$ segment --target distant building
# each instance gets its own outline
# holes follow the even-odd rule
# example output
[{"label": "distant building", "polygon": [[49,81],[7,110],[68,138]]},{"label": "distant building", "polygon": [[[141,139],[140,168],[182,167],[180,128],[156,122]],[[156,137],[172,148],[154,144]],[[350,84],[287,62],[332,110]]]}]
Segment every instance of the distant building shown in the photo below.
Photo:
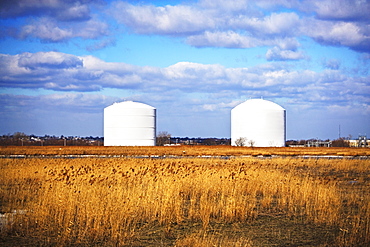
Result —
[{"label": "distant building", "polygon": [[352,147],[370,147],[370,140],[366,138],[368,137],[365,135],[359,135],[358,139],[356,140],[349,140],[349,146]]},{"label": "distant building", "polygon": [[325,141],[315,140],[311,140],[313,141],[308,141],[306,145],[308,147],[330,147],[332,146],[332,142],[330,141]]}]

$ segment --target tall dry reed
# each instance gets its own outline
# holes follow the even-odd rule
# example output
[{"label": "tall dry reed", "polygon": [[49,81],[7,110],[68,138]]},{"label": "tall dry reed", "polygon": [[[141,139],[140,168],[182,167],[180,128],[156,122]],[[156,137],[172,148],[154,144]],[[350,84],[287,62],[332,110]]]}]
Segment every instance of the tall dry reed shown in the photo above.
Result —
[{"label": "tall dry reed", "polygon": [[370,148],[358,148],[312,147],[240,147],[224,145],[220,146],[201,146],[183,145],[181,146],[123,146],[106,147],[104,146],[25,146],[0,146],[0,155],[43,155],[47,156],[60,155],[84,155],[139,156],[152,156],[150,155],[168,156],[172,155],[179,156],[249,156],[262,156],[281,155],[286,156],[309,155],[324,155],[328,156],[332,155],[349,156],[370,156]]},{"label": "tall dry reed", "polygon": [[[1,211],[21,210],[28,213],[20,215],[6,228],[6,233],[27,236],[38,236],[45,245],[56,243],[66,246],[73,245],[112,245],[123,246],[142,241],[146,238],[145,234],[158,227],[163,230],[163,236],[179,246],[186,246],[187,242],[197,236],[199,241],[216,242],[226,238],[203,238],[190,232],[184,236],[173,233],[174,227],[179,225],[199,223],[205,232],[214,224],[231,224],[255,221],[264,216],[275,217],[288,217],[295,222],[299,222],[334,226],[341,229],[337,237],[337,245],[362,242],[369,242],[369,196],[364,188],[360,188],[362,195],[350,193],[358,183],[347,184],[354,181],[351,175],[357,175],[369,168],[369,161],[345,161],[286,159],[255,159],[251,158],[224,160],[218,159],[39,159],[32,159],[1,159],[1,187],[0,188]],[[361,184],[366,185],[367,181],[362,177]],[[227,238],[227,242],[240,240]]]}]

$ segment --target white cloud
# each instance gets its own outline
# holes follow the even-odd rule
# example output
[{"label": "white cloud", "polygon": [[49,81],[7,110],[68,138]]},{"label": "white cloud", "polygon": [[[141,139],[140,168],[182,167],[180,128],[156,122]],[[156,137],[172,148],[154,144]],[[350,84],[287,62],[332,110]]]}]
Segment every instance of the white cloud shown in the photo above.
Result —
[{"label": "white cloud", "polygon": [[266,54],[266,58],[268,61],[277,60],[277,61],[282,60],[299,60],[304,58],[305,57],[302,51],[283,50],[278,47],[273,47],[273,48],[268,50]]},{"label": "white cloud", "polygon": [[312,18],[308,18],[304,20],[305,24],[301,26],[301,33],[310,37],[311,37],[319,43],[326,45],[341,46],[345,46],[355,50],[364,51],[370,52],[370,28],[364,26],[353,22],[345,22],[341,21],[337,22],[333,21],[316,20]]},{"label": "white cloud", "polygon": [[30,24],[23,26],[18,34],[20,38],[25,39],[29,37],[37,38],[46,42],[63,42],[68,40],[72,38],[79,37],[86,39],[95,39],[109,34],[108,27],[106,23],[102,22],[92,19],[82,23],[73,23],[62,24],[57,22],[53,19],[44,17],[37,20]]},{"label": "white cloud", "polygon": [[255,36],[245,35],[233,31],[221,32],[222,31],[211,32],[207,31],[201,34],[190,36],[186,39],[186,43],[192,46],[199,47],[215,47],[238,48],[251,48],[261,46],[277,46],[283,50],[290,50],[295,51],[300,45],[296,38],[287,37],[267,39],[263,38],[259,38]]},{"label": "white cloud", "polygon": [[55,18],[62,21],[85,21],[91,18],[89,5],[95,2],[98,3],[98,1],[92,1],[94,0],[87,1],[71,0],[67,1],[61,0],[13,0],[11,1],[5,1],[1,4],[0,11],[0,16],[4,18],[15,18],[25,16],[47,16]]},{"label": "white cloud", "polygon": [[[195,63],[181,62],[163,69],[164,80],[169,82],[165,87],[172,88],[178,88],[188,92],[190,91],[209,90],[217,90],[211,88],[216,88],[226,86],[221,84],[227,83],[227,74],[225,67],[215,64],[211,65],[207,65]],[[158,81],[162,80],[159,76]]]},{"label": "white cloud", "polygon": [[155,34],[182,35],[202,31],[215,25],[213,18],[209,17],[207,12],[188,5],[181,5],[175,6],[167,5],[163,7],[158,7],[150,5],[138,5],[138,6],[123,2],[116,2],[113,6],[113,14],[118,21],[125,24],[138,33]]},{"label": "white cloud", "polygon": [[17,64],[21,67],[24,67],[32,69],[43,68],[49,68],[64,69],[82,67],[82,60],[75,56],[58,52],[40,52],[36,53],[23,53],[19,59]]},{"label": "white cloud", "polygon": [[89,6],[85,4],[81,4],[81,2],[75,2],[75,3],[69,6],[61,11],[57,13],[57,18],[63,21],[82,20],[86,20],[90,19],[90,11]]},{"label": "white cloud", "polygon": [[302,11],[314,11],[317,15],[317,17],[321,19],[338,20],[361,21],[370,19],[369,12],[370,14],[370,4],[368,1],[360,0],[338,0],[334,1],[328,0],[311,0],[309,1],[305,1],[303,5]]},{"label": "white cloud", "polygon": [[222,9],[225,11],[245,11],[249,6],[249,1],[247,0],[235,0],[231,1],[215,0],[200,0],[199,3],[200,6],[207,9]]},{"label": "white cloud", "polygon": [[226,109],[230,110],[231,109],[237,105],[243,102],[241,101],[234,101],[236,100],[225,102],[219,102],[218,99],[216,99],[208,104],[204,104],[200,107],[203,107],[201,108],[207,111],[216,111],[220,109]]},{"label": "white cloud", "polygon": [[231,27],[239,28],[253,33],[258,36],[263,35],[273,35],[282,36],[293,35],[296,31],[297,27],[300,25],[299,21],[299,17],[296,13],[292,12],[293,13],[273,13],[269,16],[266,16],[262,18],[256,17],[244,16],[240,16],[236,18],[232,17],[229,23]]},{"label": "white cloud", "polygon": [[259,41],[253,38],[246,36],[240,34],[233,31],[223,32],[212,32],[206,31],[205,33],[188,37],[186,42],[191,45],[197,47],[217,47],[240,48],[247,48],[254,47],[258,45]]},{"label": "white cloud", "polygon": [[323,62],[322,61],[324,67],[328,69],[338,70],[339,69],[341,65],[341,61],[340,61],[337,59],[324,59]]},{"label": "white cloud", "polygon": [[285,50],[290,50],[295,51],[300,47],[300,43],[298,42],[296,38],[279,38],[270,43],[270,45],[275,45],[279,47],[280,49]]},{"label": "white cloud", "polygon": [[[329,32],[325,34],[324,41],[335,42],[337,42],[343,45],[348,46],[353,46],[361,42],[366,39],[370,39],[369,38],[364,36],[361,32],[359,27],[356,24],[352,23],[345,23],[341,22],[343,23],[337,23],[332,26],[329,30]],[[324,36],[322,33],[317,34],[322,37]]]},{"label": "white cloud", "polygon": [[344,113],[348,115],[353,115],[357,114],[361,115],[368,116],[370,115],[370,105],[368,104],[360,104],[356,106],[358,107],[354,107],[351,105],[334,105],[336,104],[328,106],[328,111],[335,114],[340,115],[341,115]]},{"label": "white cloud", "polygon": [[23,26],[20,32],[19,36],[23,39],[27,38],[30,36],[38,38],[42,40],[43,40],[51,42],[59,42],[64,41],[73,37],[73,33],[72,30],[68,29],[64,29],[57,26],[57,24],[53,21],[47,18],[43,18],[38,21],[28,25]]},{"label": "white cloud", "polygon": [[77,24],[73,26],[73,31],[74,37],[81,37],[85,39],[95,39],[106,36],[109,34],[109,27],[107,23],[98,20],[92,19],[82,24]]}]

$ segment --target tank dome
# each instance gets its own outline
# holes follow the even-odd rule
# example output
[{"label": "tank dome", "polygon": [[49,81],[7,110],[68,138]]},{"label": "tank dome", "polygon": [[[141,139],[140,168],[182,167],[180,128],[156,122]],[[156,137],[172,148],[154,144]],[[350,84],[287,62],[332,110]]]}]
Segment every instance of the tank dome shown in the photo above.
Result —
[{"label": "tank dome", "polygon": [[156,137],[156,109],[149,105],[142,103],[130,101],[123,101],[125,102],[116,103],[104,109],[104,146],[154,146]]},{"label": "tank dome", "polygon": [[238,105],[231,110],[231,139],[232,145],[240,145],[262,147],[272,147],[274,146],[278,147],[285,146],[286,130],[286,112],[284,108],[273,102],[261,99],[250,99]]}]

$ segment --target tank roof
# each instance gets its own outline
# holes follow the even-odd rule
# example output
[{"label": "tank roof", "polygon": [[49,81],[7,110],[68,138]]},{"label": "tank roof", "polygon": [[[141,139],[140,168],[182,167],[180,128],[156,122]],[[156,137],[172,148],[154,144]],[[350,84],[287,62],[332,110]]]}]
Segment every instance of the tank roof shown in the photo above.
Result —
[{"label": "tank roof", "polygon": [[262,99],[249,99],[233,108],[233,109],[238,108],[258,110],[258,111],[263,110],[285,110],[283,107],[271,101],[266,100]]},{"label": "tank roof", "polygon": [[118,102],[113,104],[107,107],[122,108],[128,108],[133,109],[131,108],[140,109],[155,109],[155,108],[149,105],[143,103],[131,101],[125,101],[121,102]]}]

